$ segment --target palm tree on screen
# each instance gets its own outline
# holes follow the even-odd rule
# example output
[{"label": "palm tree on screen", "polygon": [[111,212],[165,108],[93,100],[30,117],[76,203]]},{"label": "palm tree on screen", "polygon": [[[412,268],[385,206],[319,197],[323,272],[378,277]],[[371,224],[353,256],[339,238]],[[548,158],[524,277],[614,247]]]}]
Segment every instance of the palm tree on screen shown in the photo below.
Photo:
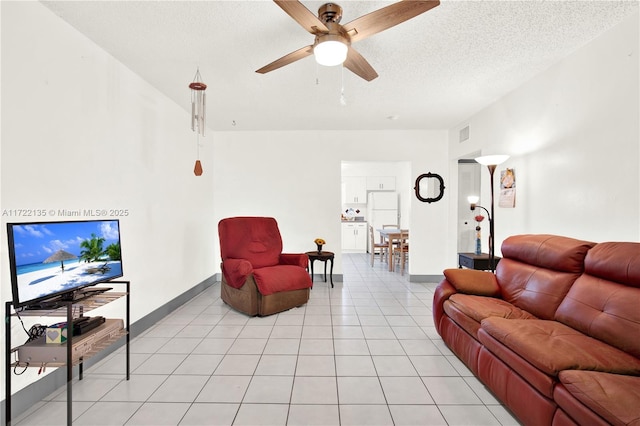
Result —
[{"label": "palm tree on screen", "polygon": [[121,260],[120,244],[118,243],[113,243],[106,247],[105,252],[111,261],[112,260]]},{"label": "palm tree on screen", "polygon": [[92,262],[98,260],[105,254],[105,250],[103,248],[103,244],[106,238],[99,237],[92,233],[90,239],[86,239],[80,243],[80,247],[84,249],[80,253],[80,258],[88,262]]}]

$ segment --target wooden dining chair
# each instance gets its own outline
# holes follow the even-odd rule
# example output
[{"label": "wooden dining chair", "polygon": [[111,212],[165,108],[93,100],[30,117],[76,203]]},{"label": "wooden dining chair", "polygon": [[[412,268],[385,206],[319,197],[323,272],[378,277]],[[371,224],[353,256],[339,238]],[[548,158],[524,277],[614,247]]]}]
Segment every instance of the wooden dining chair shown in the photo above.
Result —
[{"label": "wooden dining chair", "polygon": [[[391,228],[393,228],[396,229],[400,227],[396,224],[383,224],[382,227],[382,229]],[[384,243],[385,241],[384,237],[381,234],[380,236],[380,243]]]},{"label": "wooden dining chair", "polygon": [[395,270],[395,265],[396,261],[400,264],[401,275],[404,275],[405,268],[409,253],[409,237],[408,230],[401,230],[396,239],[398,244],[394,244],[393,253],[393,260],[394,266],[393,270]]},{"label": "wooden dining chair", "polygon": [[384,242],[375,242],[375,234],[373,226],[369,225],[370,243],[371,261],[371,265],[373,268],[375,257],[376,251],[379,251],[380,258],[381,262],[385,257],[386,250],[388,246],[388,244]]}]

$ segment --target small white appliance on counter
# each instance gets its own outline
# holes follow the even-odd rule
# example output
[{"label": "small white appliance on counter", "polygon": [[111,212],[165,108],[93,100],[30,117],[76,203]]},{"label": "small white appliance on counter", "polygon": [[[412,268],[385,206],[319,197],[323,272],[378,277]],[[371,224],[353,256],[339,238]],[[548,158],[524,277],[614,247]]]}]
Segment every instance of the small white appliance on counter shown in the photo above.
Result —
[{"label": "small white appliance on counter", "polygon": [[[399,194],[396,192],[388,192],[370,192],[368,196],[367,211],[366,219],[369,225],[373,226],[375,234],[378,235],[376,230],[382,228],[383,225],[396,224],[400,224],[399,201]],[[369,249],[370,240],[368,237],[367,242],[368,251]]]}]

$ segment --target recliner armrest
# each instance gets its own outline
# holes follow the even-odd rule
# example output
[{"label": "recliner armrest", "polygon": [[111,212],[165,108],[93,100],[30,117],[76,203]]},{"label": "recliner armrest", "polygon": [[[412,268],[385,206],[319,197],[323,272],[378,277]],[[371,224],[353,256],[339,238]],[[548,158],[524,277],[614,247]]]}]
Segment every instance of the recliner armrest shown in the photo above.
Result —
[{"label": "recliner armrest", "polygon": [[469,294],[494,297],[500,296],[501,292],[495,275],[489,272],[470,269],[445,269],[444,273],[446,280],[459,292]]},{"label": "recliner armrest", "polygon": [[240,288],[245,283],[248,276],[253,272],[253,268],[250,262],[245,259],[233,259],[229,258],[222,261],[222,271],[227,282],[232,288]]},{"label": "recliner armrest", "polygon": [[309,259],[307,255],[303,253],[300,254],[296,253],[280,253],[280,264],[290,265],[294,265],[303,268],[307,269]]}]

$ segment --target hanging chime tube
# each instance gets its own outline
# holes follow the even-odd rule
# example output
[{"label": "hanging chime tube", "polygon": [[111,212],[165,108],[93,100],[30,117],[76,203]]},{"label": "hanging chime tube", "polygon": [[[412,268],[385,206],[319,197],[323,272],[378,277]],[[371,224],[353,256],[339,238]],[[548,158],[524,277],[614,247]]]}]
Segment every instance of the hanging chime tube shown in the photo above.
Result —
[{"label": "hanging chime tube", "polygon": [[191,107],[191,130],[194,131],[195,131],[195,102],[192,94]]},{"label": "hanging chime tube", "polygon": [[205,124],[206,116],[206,93],[203,91],[201,91],[202,95],[201,114],[201,122],[200,133],[203,137],[205,136],[206,122]]},{"label": "hanging chime tube", "polygon": [[205,103],[206,99],[205,92],[207,85],[198,80],[202,79],[198,70],[195,75],[194,80],[189,86],[191,90],[191,107],[192,111],[191,118],[191,125],[192,131],[196,131],[203,136],[205,135],[205,114],[206,110]]}]

